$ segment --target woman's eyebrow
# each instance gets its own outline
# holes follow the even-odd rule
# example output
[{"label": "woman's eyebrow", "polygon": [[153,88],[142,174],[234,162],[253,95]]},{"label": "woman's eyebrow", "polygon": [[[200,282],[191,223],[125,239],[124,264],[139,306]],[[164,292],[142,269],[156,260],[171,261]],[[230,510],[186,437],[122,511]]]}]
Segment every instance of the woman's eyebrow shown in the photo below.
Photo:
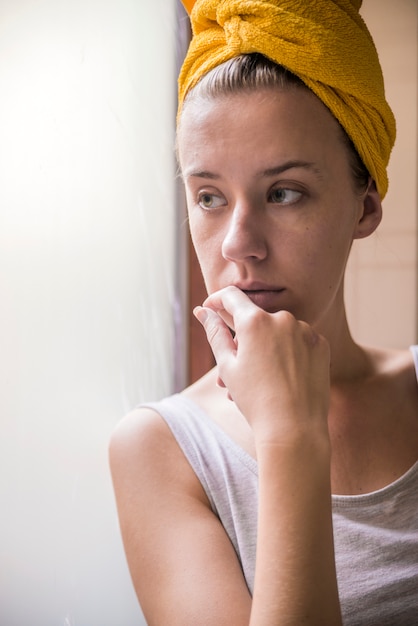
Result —
[{"label": "woman's eyebrow", "polygon": [[219,179],[220,175],[217,174],[209,171],[203,170],[190,170],[192,171],[187,171],[183,173],[183,177],[186,178],[192,177],[203,178],[213,180]]},{"label": "woman's eyebrow", "polygon": [[[312,171],[318,178],[322,178],[322,174],[317,166],[312,162],[300,160],[290,160],[281,164],[260,171],[257,175],[257,177],[269,177],[279,175],[287,170],[299,168],[306,169]],[[222,177],[221,175],[216,173],[205,170],[191,170],[183,173],[183,178],[187,178],[191,177],[196,178],[201,178],[211,180],[216,180]]]},{"label": "woman's eyebrow", "polygon": [[262,177],[269,177],[278,175],[290,169],[301,168],[309,170],[321,178],[322,175],[319,169],[315,164],[316,163],[300,160],[291,160],[276,166],[260,171],[259,176]]}]

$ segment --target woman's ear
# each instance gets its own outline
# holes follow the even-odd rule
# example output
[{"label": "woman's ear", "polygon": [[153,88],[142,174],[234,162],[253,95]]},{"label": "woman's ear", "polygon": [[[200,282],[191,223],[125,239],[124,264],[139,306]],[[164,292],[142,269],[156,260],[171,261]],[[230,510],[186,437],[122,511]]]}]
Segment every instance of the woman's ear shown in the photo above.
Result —
[{"label": "woman's ear", "polygon": [[362,197],[361,206],[361,210],[357,224],[354,233],[354,239],[359,239],[367,237],[374,232],[380,223],[382,218],[382,208],[380,196],[377,190],[376,185],[374,180],[370,178],[367,190]]}]

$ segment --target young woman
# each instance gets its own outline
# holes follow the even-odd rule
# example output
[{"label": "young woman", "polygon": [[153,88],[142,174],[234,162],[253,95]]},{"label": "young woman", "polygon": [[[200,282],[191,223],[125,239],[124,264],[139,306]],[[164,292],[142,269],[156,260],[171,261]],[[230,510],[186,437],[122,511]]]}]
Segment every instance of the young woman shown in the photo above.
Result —
[{"label": "young woman", "polygon": [[[369,106],[358,106],[341,89],[307,77],[303,53],[283,64],[271,52],[271,37],[283,37],[283,20],[289,19],[279,56],[302,34],[303,20],[316,17],[318,29],[329,20],[333,27],[323,38],[327,43],[339,20],[360,37],[348,44],[354,48],[370,36],[358,16],[359,1],[318,1],[310,14],[298,1],[200,0],[192,12],[195,36],[180,79],[180,107],[178,121],[178,157],[186,191],[191,232],[209,296],[195,314],[204,327],[217,362],[216,368],[182,393],[132,412],[119,426],[111,441],[111,465],[124,543],[132,577],[145,616],[149,625],[356,626],[414,626],[418,615],[418,350],[391,351],[360,346],[352,339],[346,319],[343,294],[344,273],[352,241],[373,234],[382,217],[381,201],[387,186],[385,168],[393,138],[391,112],[370,87]],[[375,48],[367,47],[373,68]],[[362,130],[347,134],[361,120]],[[361,76],[357,91],[365,89]]]}]

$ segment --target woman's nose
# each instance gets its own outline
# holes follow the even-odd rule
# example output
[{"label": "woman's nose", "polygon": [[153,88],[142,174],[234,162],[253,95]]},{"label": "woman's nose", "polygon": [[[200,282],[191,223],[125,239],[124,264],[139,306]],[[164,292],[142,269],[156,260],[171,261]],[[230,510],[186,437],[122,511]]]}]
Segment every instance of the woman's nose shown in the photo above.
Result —
[{"label": "woman's nose", "polygon": [[232,211],[226,232],[222,244],[222,254],[224,259],[236,262],[248,260],[261,260],[265,258],[267,254],[267,243],[264,234],[263,217],[255,210],[250,207],[241,208],[235,207]]}]

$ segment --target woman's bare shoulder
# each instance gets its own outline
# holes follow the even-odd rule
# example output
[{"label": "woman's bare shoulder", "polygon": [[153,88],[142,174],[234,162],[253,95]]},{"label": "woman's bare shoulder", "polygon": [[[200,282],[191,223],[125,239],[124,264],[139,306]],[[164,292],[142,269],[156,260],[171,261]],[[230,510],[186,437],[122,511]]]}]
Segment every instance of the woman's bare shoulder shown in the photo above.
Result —
[{"label": "woman's bare shoulder", "polygon": [[[125,417],[121,419],[112,432],[109,446],[110,462],[112,470],[120,457],[126,468],[126,461],[130,459],[137,464],[146,459],[147,463],[152,462],[155,455],[159,457],[163,448],[168,459],[172,458],[178,463],[179,447],[170,429],[158,411],[158,402],[152,407],[145,405],[137,408],[129,412]],[[203,377],[182,391],[181,394],[190,399],[204,410],[210,409],[211,399],[211,392],[216,389],[216,370],[212,370]]]},{"label": "woman's bare shoulder", "polygon": [[127,414],[116,426],[111,436],[109,444],[109,460],[112,477],[117,498],[130,485],[137,490],[138,478],[146,475],[148,486],[152,489],[164,490],[166,485],[176,476],[177,486],[202,501],[208,503],[201,485],[167,424],[156,409],[145,406],[136,409]]},{"label": "woman's bare shoulder", "polygon": [[369,360],[371,367],[371,372],[375,375],[381,375],[395,378],[404,373],[415,371],[413,352],[409,349],[379,348],[373,347],[362,347]]},{"label": "woman's bare shoulder", "polygon": [[[178,487],[201,500],[207,501],[202,488],[166,422],[156,410],[146,407],[140,407],[130,412],[118,423],[111,436],[109,446],[109,463],[115,492],[118,499],[131,488],[138,490],[138,479],[146,476],[146,483],[151,490],[164,491],[167,484],[175,474]],[[146,491],[143,484],[142,491]]]},{"label": "woman's bare shoulder", "polygon": [[140,407],[133,410],[120,420],[112,432],[109,445],[110,457],[111,462],[120,455],[124,456],[126,460],[132,455],[138,458],[138,454],[144,451],[152,449],[154,445],[169,439],[169,435],[168,430],[163,420],[156,410],[146,407]]},{"label": "woman's bare shoulder", "polygon": [[[116,426],[111,435],[110,444],[110,452],[120,450],[125,453],[132,451],[136,454],[143,448],[149,450],[155,443],[160,447],[164,441],[167,445],[175,443],[173,435],[164,420],[158,412],[158,405],[154,408],[145,405],[137,408],[128,413]],[[216,386],[216,371],[213,369],[181,392],[183,396],[191,400],[202,409],[211,412],[211,406],[215,401],[219,391]]]}]

